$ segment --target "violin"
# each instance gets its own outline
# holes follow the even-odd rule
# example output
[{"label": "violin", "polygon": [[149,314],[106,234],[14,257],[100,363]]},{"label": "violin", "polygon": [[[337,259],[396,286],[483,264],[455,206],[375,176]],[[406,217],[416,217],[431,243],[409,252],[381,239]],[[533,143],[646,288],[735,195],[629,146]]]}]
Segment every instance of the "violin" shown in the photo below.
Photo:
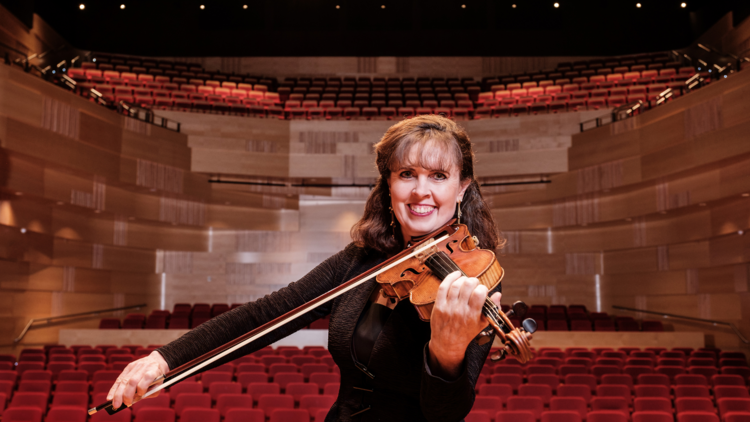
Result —
[{"label": "violin", "polygon": [[[446,276],[455,271],[460,271],[468,277],[475,277],[491,290],[500,284],[504,271],[495,258],[494,252],[477,248],[477,239],[472,237],[465,225],[457,224],[454,219],[445,226],[430,234],[423,240],[382,263],[312,300],[254,329],[240,337],[170,371],[154,380],[145,394],[134,400],[131,405],[194,374],[198,371],[327,302],[336,298],[374,278],[379,284],[387,297],[400,300],[408,297],[417,310],[422,320],[429,321],[439,285]],[[499,360],[510,354],[523,363],[532,358],[529,343],[536,328],[535,320],[530,319],[524,320],[522,328],[515,328],[509,320],[510,316],[523,310],[525,306],[519,301],[508,314],[503,313],[488,297],[483,307],[483,313],[504,346],[492,359]],[[128,406],[112,409],[112,400],[87,410],[90,416],[104,409],[111,416]],[[487,338],[490,333],[483,333]]]},{"label": "violin", "polygon": [[[467,277],[474,277],[490,291],[499,286],[504,275],[504,270],[499,264],[493,251],[478,248],[478,240],[469,233],[467,226],[452,222],[430,235],[423,243],[431,243],[429,247],[423,248],[414,256],[404,260],[399,264],[377,275],[376,279],[386,297],[401,300],[408,299],[415,307],[422,321],[429,321],[440,284],[451,273],[458,271]],[[487,297],[483,306],[483,314],[487,319],[504,346],[500,352],[491,356],[491,360],[500,360],[509,354],[515,356],[522,364],[532,358],[529,343],[537,327],[533,319],[524,320],[520,329],[515,328],[507,317],[524,313],[527,305],[517,301],[509,313],[505,314]],[[446,237],[445,241],[435,242],[435,238]],[[486,338],[491,334],[483,331],[482,336]]]}]

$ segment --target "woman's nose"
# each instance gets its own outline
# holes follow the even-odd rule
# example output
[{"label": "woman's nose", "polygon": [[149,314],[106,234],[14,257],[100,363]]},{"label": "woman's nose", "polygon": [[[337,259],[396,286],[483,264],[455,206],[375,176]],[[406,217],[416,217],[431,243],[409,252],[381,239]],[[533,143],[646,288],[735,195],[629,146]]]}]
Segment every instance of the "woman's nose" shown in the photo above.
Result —
[{"label": "woman's nose", "polygon": [[415,187],[413,193],[421,197],[425,197],[430,195],[429,183],[426,177],[418,177],[415,183]]}]

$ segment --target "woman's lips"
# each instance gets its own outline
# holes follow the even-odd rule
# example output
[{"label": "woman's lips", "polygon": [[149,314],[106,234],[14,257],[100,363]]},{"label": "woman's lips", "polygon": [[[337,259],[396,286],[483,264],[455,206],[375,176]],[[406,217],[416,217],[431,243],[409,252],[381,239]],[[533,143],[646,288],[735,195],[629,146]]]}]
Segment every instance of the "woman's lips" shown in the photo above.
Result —
[{"label": "woman's lips", "polygon": [[410,204],[409,207],[410,212],[414,215],[422,217],[432,214],[435,211],[436,207],[431,205]]}]

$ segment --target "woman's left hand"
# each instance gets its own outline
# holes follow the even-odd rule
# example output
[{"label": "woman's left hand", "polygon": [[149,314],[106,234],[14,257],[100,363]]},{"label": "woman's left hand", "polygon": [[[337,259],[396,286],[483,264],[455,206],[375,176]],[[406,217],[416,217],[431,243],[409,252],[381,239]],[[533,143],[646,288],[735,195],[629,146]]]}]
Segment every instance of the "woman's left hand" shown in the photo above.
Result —
[{"label": "woman's left hand", "polygon": [[[479,283],[478,279],[462,276],[460,272],[454,272],[447,276],[439,287],[434,307],[430,318],[431,330],[431,339],[429,343],[429,357],[431,369],[446,377],[453,379],[458,378],[467,347],[470,343],[489,323],[482,313],[483,306],[488,293],[487,287]],[[499,308],[501,295],[498,291],[490,298]]]}]

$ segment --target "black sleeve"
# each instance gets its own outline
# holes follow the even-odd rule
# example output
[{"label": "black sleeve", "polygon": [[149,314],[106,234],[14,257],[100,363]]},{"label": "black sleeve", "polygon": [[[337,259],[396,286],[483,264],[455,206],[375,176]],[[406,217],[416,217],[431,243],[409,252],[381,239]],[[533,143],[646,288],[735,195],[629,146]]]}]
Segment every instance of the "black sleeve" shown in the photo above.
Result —
[{"label": "black sleeve", "polygon": [[[333,289],[341,282],[340,275],[354,264],[356,246],[350,244],[347,248],[326,260],[300,279],[279,290],[264,297],[222,314],[193,329],[178,339],[158,349],[171,369],[175,368],[239,337],[265,323]],[[297,331],[331,312],[331,302],[328,302],[266,335],[251,344],[247,345],[197,372],[196,374],[228,362],[258,350]]]},{"label": "black sleeve", "polygon": [[421,383],[420,400],[422,411],[426,419],[430,421],[459,421],[465,418],[473,406],[475,398],[475,386],[493,342],[493,335],[490,341],[481,347],[473,341],[468,346],[462,367],[461,373],[455,380],[449,381],[433,374],[429,366],[429,350],[428,343],[424,345],[422,379]]}]

